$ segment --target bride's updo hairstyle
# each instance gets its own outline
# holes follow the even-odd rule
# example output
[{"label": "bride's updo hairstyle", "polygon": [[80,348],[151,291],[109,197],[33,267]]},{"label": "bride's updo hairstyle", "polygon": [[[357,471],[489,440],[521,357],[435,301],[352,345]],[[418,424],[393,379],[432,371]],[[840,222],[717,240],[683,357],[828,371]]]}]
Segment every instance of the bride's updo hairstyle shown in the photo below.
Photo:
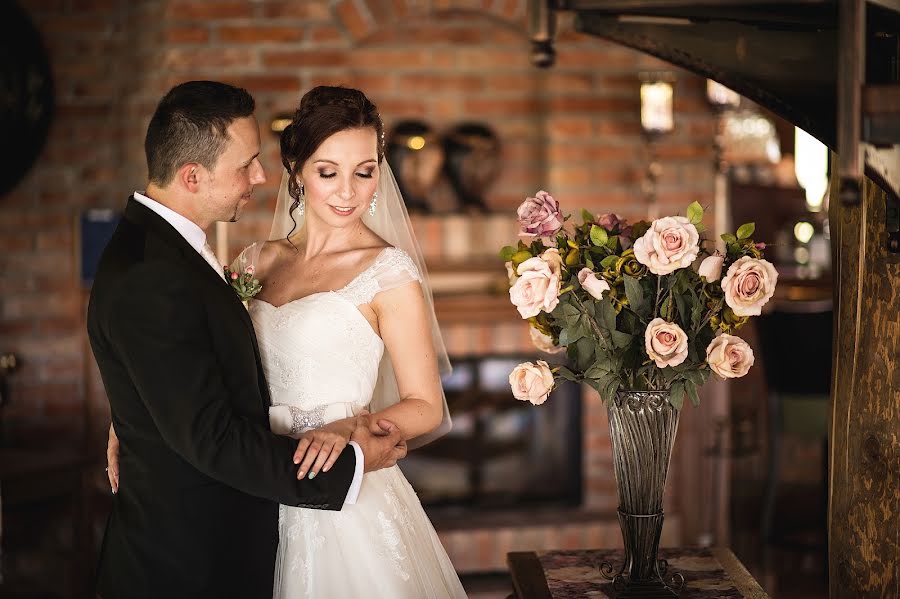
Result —
[{"label": "bride's updo hairstyle", "polygon": [[281,134],[280,145],[283,166],[290,174],[287,191],[294,200],[290,208],[291,214],[299,202],[300,187],[297,181],[298,175],[305,163],[325,140],[337,132],[353,129],[371,128],[376,132],[378,161],[382,161],[384,154],[384,127],[376,106],[359,90],[350,88],[329,86],[319,86],[310,90],[303,96],[291,122]]}]

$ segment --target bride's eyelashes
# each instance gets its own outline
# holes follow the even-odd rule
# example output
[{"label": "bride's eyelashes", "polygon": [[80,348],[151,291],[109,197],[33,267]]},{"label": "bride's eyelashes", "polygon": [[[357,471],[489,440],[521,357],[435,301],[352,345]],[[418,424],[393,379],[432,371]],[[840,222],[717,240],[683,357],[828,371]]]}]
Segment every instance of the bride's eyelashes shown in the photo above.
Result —
[{"label": "bride's eyelashes", "polygon": [[[338,174],[334,172],[329,173],[327,172],[320,172],[319,174],[320,178],[326,179],[330,179],[335,177]],[[367,179],[371,179],[373,176],[373,172],[357,172],[356,175],[361,178]]]}]

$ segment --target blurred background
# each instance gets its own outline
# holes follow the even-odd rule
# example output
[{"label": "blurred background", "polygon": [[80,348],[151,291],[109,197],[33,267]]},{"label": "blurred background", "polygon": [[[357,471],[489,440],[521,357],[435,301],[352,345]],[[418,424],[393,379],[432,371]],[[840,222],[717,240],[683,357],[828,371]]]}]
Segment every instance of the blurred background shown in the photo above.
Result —
[{"label": "blurred background", "polygon": [[[525,324],[508,301],[506,274],[497,250],[516,241],[515,207],[544,188],[569,212],[617,213],[630,220],[682,213],[693,200],[705,206],[709,230],[727,230],[750,221],[780,273],[778,296],[742,333],[757,353],[756,368],[737,384],[708,383],[700,409],[684,409],[669,479],[663,545],[729,546],[773,597],[825,597],[826,432],[831,360],[831,254],[827,216],[828,152],[818,141],[730,90],[645,54],[575,32],[570,20],[560,21],[556,66],[545,71],[532,66],[524,0],[320,0],[292,1],[8,0],[1,3],[0,100],[21,136],[4,150],[0,196],[0,463],[2,597],[86,597],[109,504],[104,452],[110,413],[83,323],[94,265],[130,193],[145,187],[143,135],[157,101],[171,86],[189,79],[213,79],[243,86],[256,97],[267,179],[241,222],[219,226],[209,240],[224,263],[267,234],[281,173],[277,138],[305,91],[320,83],[359,87],[376,102],[386,125],[388,157],[401,184],[430,270],[438,315],[455,370],[444,382],[456,427],[446,438],[412,454],[403,465],[472,597],[505,597],[510,592],[505,553],[518,549],[613,547],[621,542],[605,408],[593,391],[563,385],[540,410],[513,400],[506,377],[514,364],[537,356]],[[796,339],[817,350],[797,369]]]}]

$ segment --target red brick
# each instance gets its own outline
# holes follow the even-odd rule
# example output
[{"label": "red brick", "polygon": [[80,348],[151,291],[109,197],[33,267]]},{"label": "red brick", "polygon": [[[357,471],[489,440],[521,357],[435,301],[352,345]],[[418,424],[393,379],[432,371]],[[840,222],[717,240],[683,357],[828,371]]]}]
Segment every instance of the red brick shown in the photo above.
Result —
[{"label": "red brick", "polygon": [[187,48],[174,47],[168,49],[163,55],[162,63],[165,69],[184,71],[200,70],[205,68],[234,67],[252,67],[258,63],[258,54],[255,49],[243,47]]},{"label": "red brick", "polygon": [[260,92],[281,92],[293,94],[297,94],[300,89],[299,80],[298,76],[276,75],[246,75],[237,77],[227,77],[226,82],[246,88],[252,94]]},{"label": "red brick", "polygon": [[533,68],[530,61],[530,56],[527,47],[523,46],[523,48],[510,50],[497,50],[489,47],[479,48],[462,48],[458,50],[458,63],[462,68],[486,70],[498,68],[503,70]]},{"label": "red brick", "polygon": [[632,163],[640,158],[642,154],[639,146],[621,144],[613,146],[599,146],[588,144],[560,143],[551,143],[547,151],[547,156],[551,163],[567,162],[588,162],[592,163],[601,162]]},{"label": "red brick", "polygon": [[312,42],[318,44],[337,44],[347,42],[344,33],[338,28],[331,25],[320,25],[318,26],[310,26],[307,30],[307,39]]},{"label": "red brick", "polygon": [[354,40],[359,40],[363,38],[374,30],[373,24],[369,20],[367,16],[360,13],[358,6],[354,0],[344,0],[337,5],[336,13],[340,21]]},{"label": "red brick", "polygon": [[331,19],[327,0],[309,0],[297,1],[288,1],[276,2],[268,1],[262,4],[263,16],[270,18],[293,18],[307,20],[316,20],[323,21]]},{"label": "red brick", "polygon": [[487,90],[492,93],[509,94],[535,93],[540,89],[544,88],[536,73],[532,71],[524,71],[526,72],[511,74],[495,73],[487,74],[484,79]]},{"label": "red brick", "polygon": [[426,53],[415,49],[396,49],[370,48],[355,49],[350,60],[355,69],[371,68],[381,72],[393,69],[412,68],[420,68],[428,65],[428,57]]},{"label": "red brick", "polygon": [[34,319],[29,318],[23,319],[4,319],[0,320],[0,335],[8,343],[11,338],[31,335],[34,331]]},{"label": "red brick", "polygon": [[0,237],[0,251],[9,252],[20,252],[34,249],[35,243],[34,235],[30,233],[3,233]]},{"label": "red brick", "polygon": [[212,21],[233,18],[249,18],[254,16],[255,2],[223,0],[208,1],[184,0],[182,1],[171,1],[166,8],[166,18],[173,20],[191,20]]},{"label": "red brick", "polygon": [[399,77],[398,82],[401,89],[408,93],[415,93],[468,94],[481,91],[484,87],[484,81],[481,76],[471,75],[437,75],[418,73]]},{"label": "red brick", "polygon": [[501,100],[481,99],[474,99],[468,100],[465,104],[465,108],[467,113],[474,117],[518,115],[535,115],[539,113],[540,109],[540,104],[538,100],[531,98],[520,98],[518,99],[505,99]]},{"label": "red brick", "polygon": [[640,100],[636,94],[634,98],[585,97],[565,97],[551,98],[548,102],[547,109],[554,113],[569,114],[573,112],[585,112],[593,114],[604,114],[614,112],[630,112],[639,113],[640,107]]},{"label": "red brick", "polygon": [[63,230],[48,232],[40,232],[37,236],[36,245],[38,250],[65,250],[74,251],[74,235],[72,229],[63,229]]},{"label": "red brick", "polygon": [[268,51],[264,53],[262,60],[265,67],[281,67],[304,68],[324,67],[328,68],[343,67],[347,62],[347,53],[341,50],[311,50],[277,51]]},{"label": "red brick", "polygon": [[209,41],[210,35],[209,28],[198,26],[173,26],[166,30],[165,35],[167,42],[173,44],[184,44],[188,43],[193,44],[205,43]]},{"label": "red brick", "polygon": [[397,90],[397,82],[395,76],[387,72],[376,74],[357,74],[352,77],[353,86],[361,90],[369,96],[376,95],[386,96],[391,94]]},{"label": "red brick", "polygon": [[548,134],[552,139],[567,138],[580,138],[586,140],[592,135],[594,128],[594,120],[589,116],[553,116],[548,118],[546,122],[546,126]]},{"label": "red brick", "polygon": [[54,37],[55,36],[69,37],[86,36],[96,36],[99,34],[106,34],[110,32],[112,28],[111,21],[106,19],[102,19],[92,16],[77,16],[68,15],[64,16],[55,16],[42,20],[41,25],[41,32],[46,36]]},{"label": "red brick", "polygon": [[303,34],[302,27],[270,26],[257,26],[228,26],[218,27],[217,38],[220,42],[231,43],[280,43],[301,41]]},{"label": "red brick", "polygon": [[423,100],[407,98],[387,98],[385,99],[379,99],[377,103],[380,113],[384,116],[388,116],[393,115],[407,117],[424,117],[426,114],[426,104]]}]

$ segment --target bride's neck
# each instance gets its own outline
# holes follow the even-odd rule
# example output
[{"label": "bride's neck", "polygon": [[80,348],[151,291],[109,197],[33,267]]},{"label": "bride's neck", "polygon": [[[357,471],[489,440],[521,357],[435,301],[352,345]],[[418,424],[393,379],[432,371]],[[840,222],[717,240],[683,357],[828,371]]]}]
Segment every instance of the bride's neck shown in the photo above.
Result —
[{"label": "bride's neck", "polygon": [[308,258],[345,251],[357,245],[364,232],[361,220],[357,220],[353,225],[341,228],[333,227],[321,222],[310,219],[305,223],[305,227],[302,233],[305,257]]}]

